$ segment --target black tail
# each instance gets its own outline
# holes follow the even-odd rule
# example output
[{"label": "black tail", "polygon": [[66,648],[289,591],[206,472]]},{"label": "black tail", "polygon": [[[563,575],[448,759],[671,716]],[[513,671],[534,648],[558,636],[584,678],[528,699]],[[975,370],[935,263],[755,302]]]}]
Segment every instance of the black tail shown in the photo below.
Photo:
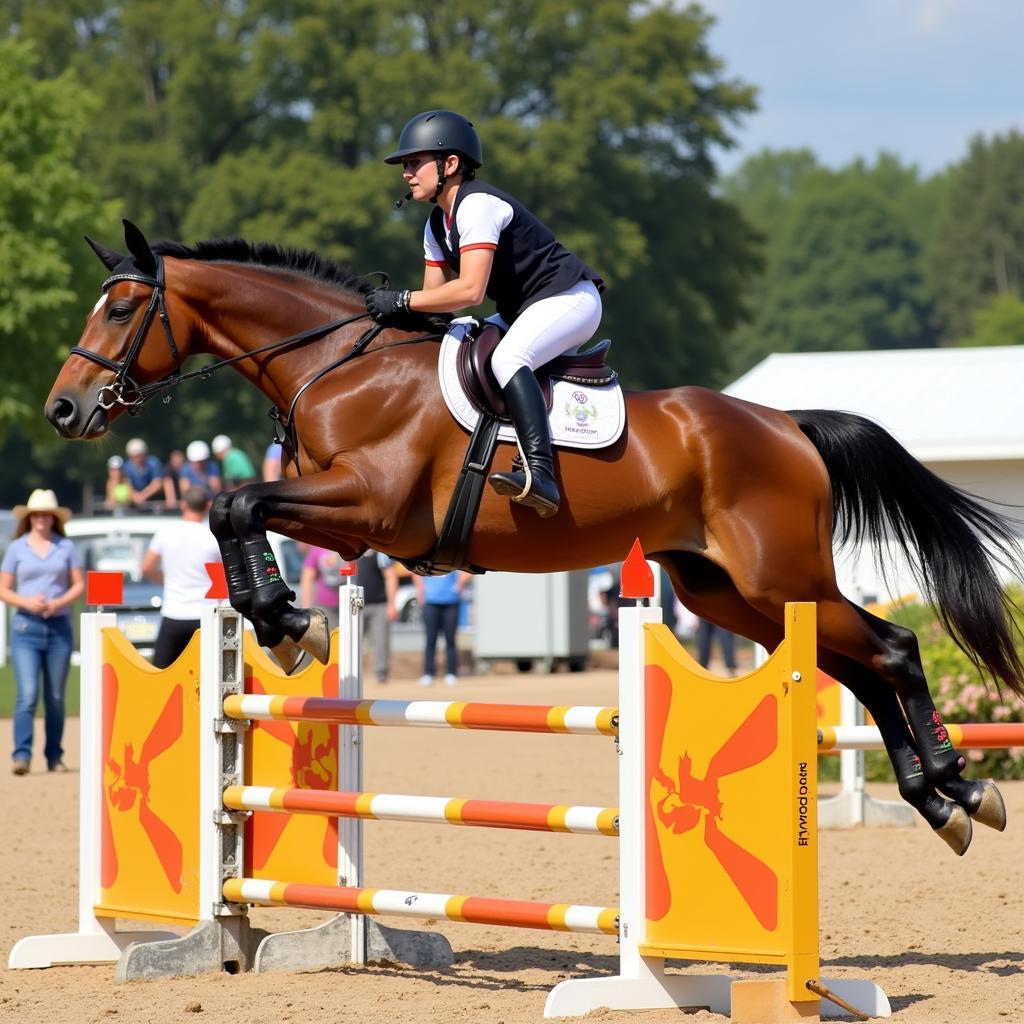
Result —
[{"label": "black tail", "polygon": [[867,539],[878,548],[885,540],[894,539],[912,563],[921,592],[936,608],[944,627],[984,676],[986,672],[1020,696],[1024,696],[1024,666],[1014,642],[1019,633],[1011,613],[1012,606],[998,580],[993,564],[1000,564],[1019,576],[1020,545],[1007,519],[983,506],[977,498],[943,481],[914,458],[892,435],[870,420],[854,414],[824,410],[801,410],[788,412],[821,455],[832,484],[834,522],[841,541]]}]

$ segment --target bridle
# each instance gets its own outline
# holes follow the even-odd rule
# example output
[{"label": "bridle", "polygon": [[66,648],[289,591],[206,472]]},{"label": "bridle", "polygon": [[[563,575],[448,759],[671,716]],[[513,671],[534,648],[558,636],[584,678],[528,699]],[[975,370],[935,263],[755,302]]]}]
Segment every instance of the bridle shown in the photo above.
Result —
[{"label": "bridle", "polygon": [[164,299],[165,284],[163,258],[155,255],[155,275],[148,275],[138,270],[114,273],[103,282],[102,290],[104,294],[115,284],[121,281],[134,281],[153,288],[150,301],[122,362],[116,362],[100,354],[76,345],[70,351],[70,355],[79,355],[113,371],[115,375],[113,382],[100,388],[97,395],[97,403],[102,409],[107,410],[120,403],[130,410],[137,409],[147,398],[143,393],[144,387],[137,384],[130,374],[155,315],[159,314],[169,348],[175,363],[175,370],[159,383],[172,387],[181,376],[181,359],[173,335]]}]

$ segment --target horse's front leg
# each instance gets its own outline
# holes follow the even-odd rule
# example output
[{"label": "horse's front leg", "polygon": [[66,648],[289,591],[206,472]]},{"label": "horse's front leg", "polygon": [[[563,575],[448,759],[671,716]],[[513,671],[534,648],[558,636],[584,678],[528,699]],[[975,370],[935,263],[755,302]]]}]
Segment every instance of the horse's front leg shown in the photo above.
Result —
[{"label": "horse's front leg", "polygon": [[365,536],[368,531],[365,488],[359,475],[347,467],[336,467],[310,476],[247,486],[234,493],[228,513],[233,532],[238,541],[240,561],[244,568],[254,623],[262,619],[268,630],[267,639],[279,645],[287,638],[324,664],[329,658],[330,636],[327,614],[321,609],[296,609],[291,602],[296,598],[283,577],[266,535],[267,519],[284,520],[297,527],[328,535]]},{"label": "horse's front leg", "polygon": [[225,571],[229,602],[233,608],[252,623],[259,643],[269,649],[286,673],[292,672],[303,657],[303,649],[277,625],[271,624],[254,610],[253,593],[240,541],[231,520],[230,512],[236,492],[221,492],[213,501],[209,517],[210,528],[218,542]]}]

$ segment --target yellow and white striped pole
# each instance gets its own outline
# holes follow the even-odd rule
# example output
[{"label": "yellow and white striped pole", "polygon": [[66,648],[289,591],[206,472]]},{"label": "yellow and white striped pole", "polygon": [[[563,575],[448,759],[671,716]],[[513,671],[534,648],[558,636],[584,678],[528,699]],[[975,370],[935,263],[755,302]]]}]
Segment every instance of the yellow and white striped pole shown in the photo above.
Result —
[{"label": "yellow and white striped pole", "polygon": [[583,706],[506,705],[471,702],[372,700],[356,700],[336,698],[246,694],[229,696],[224,703],[224,713],[229,719],[315,721],[358,726],[408,726],[518,732],[614,736],[618,731],[618,708]]},{"label": "yellow and white striped pole", "polygon": [[314,885],[242,878],[227,879],[222,889],[227,902],[333,910],[349,914],[388,915],[421,918],[438,918],[459,922],[560,931],[618,935],[618,909],[612,908],[394,890]]},{"label": "yellow and white striped pole", "polygon": [[592,806],[558,805],[436,797],[245,786],[230,786],[223,792],[224,805],[229,809],[261,812],[302,813],[360,819],[417,822],[596,835],[618,836],[618,809]]}]

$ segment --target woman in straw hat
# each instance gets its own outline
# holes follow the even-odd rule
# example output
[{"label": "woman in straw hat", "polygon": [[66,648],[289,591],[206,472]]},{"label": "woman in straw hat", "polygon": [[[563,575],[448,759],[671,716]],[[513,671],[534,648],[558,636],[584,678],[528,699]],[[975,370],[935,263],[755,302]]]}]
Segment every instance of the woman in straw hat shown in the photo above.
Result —
[{"label": "woman in straw hat", "polygon": [[70,612],[72,603],[84,592],[84,575],[79,556],[71,541],[64,536],[64,525],[71,516],[70,509],[58,505],[54,491],[36,489],[25,504],[14,507],[15,535],[0,564],[0,600],[16,608],[11,625],[11,654],[15,672],[17,693],[14,717],[13,773],[24,776],[29,771],[33,739],[34,717],[42,681],[45,711],[45,754],[49,771],[64,770],[62,742],[65,713],[65,688],[73,643]]}]

